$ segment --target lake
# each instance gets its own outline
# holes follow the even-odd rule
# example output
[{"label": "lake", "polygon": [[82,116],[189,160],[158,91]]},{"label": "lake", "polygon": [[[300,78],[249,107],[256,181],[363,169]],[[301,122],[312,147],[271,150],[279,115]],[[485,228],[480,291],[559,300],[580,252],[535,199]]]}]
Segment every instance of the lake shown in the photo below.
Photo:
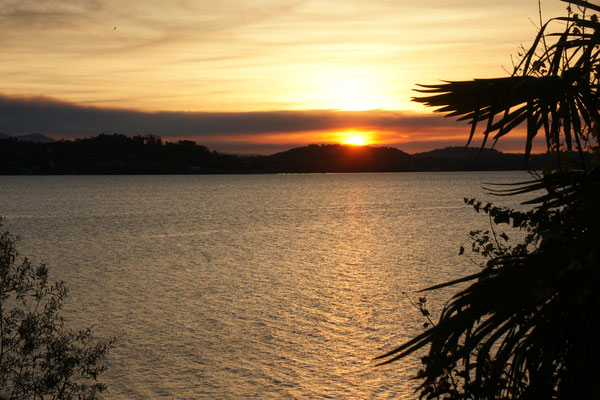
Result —
[{"label": "lake", "polygon": [[[36,262],[43,260],[49,265],[52,279],[65,281],[70,290],[64,312],[69,326],[76,328],[91,326],[98,336],[116,336],[117,344],[111,352],[103,381],[109,385],[105,399],[181,398],[222,399],[257,398],[305,399],[352,398],[415,398],[413,376],[419,368],[418,356],[377,368],[371,359],[423,331],[423,318],[403,293],[416,300],[415,290],[478,270],[478,266],[458,254],[460,245],[470,249],[469,230],[489,227],[489,219],[463,204],[463,197],[478,197],[503,205],[514,205],[523,198],[493,198],[481,188],[482,182],[517,182],[531,178],[524,172],[470,172],[462,173],[417,173],[169,176],[0,176],[0,216],[5,217],[4,227],[20,237],[19,252]],[[453,289],[428,294],[428,304],[435,317]]]}]

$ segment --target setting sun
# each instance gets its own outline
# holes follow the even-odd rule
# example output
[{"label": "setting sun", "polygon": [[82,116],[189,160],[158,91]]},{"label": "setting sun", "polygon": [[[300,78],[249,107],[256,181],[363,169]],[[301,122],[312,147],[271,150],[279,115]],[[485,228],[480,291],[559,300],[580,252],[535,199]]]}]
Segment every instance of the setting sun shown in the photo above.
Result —
[{"label": "setting sun", "polygon": [[358,135],[348,138],[344,143],[346,144],[358,146],[362,146],[366,145],[366,141],[365,138],[359,135]]},{"label": "setting sun", "polygon": [[354,131],[347,131],[339,133],[337,141],[343,144],[357,146],[364,146],[372,143],[372,132]]}]

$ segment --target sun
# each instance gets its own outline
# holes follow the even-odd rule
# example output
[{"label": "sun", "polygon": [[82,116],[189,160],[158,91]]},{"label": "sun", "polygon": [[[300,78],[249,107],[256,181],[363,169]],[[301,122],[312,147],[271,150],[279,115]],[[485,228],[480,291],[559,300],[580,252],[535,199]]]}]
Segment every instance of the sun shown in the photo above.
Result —
[{"label": "sun", "polygon": [[346,131],[340,132],[337,136],[337,141],[342,144],[350,145],[355,146],[364,146],[372,143],[372,132],[356,131]]},{"label": "sun", "polygon": [[363,136],[359,135],[355,135],[348,138],[342,143],[355,146],[363,146],[367,144],[366,140]]}]

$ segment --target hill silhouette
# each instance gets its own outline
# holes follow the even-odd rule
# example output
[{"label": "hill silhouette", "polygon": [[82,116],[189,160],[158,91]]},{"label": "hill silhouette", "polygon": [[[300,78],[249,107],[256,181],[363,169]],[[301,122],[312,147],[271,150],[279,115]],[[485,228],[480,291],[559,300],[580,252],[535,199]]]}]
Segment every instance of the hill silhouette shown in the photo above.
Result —
[{"label": "hill silhouette", "polygon": [[295,148],[268,156],[239,156],[215,152],[192,141],[164,142],[157,136],[128,136],[117,134],[109,135],[103,134],[92,138],[49,142],[23,140],[13,137],[0,137],[0,174],[178,174],[201,173],[205,174],[226,173],[298,173],[443,171],[539,169],[551,159],[543,155],[533,155],[525,166],[523,154],[507,154],[491,149],[480,150],[475,148],[451,147],[412,155],[396,148],[388,147],[355,146],[335,144],[316,144]]},{"label": "hill silhouette", "polygon": [[438,149],[426,152],[418,153],[413,155],[415,168],[422,170],[466,171],[473,170],[506,170],[537,169],[541,168],[544,164],[550,160],[546,155],[533,154],[527,164],[525,164],[524,154],[510,153],[504,153],[494,149],[487,149],[459,147],[449,147],[442,149]]},{"label": "hill silhouette", "polygon": [[401,171],[412,171],[413,156],[395,148],[383,147],[368,147],[341,145],[337,144],[329,145],[318,145],[314,144],[304,147],[295,148],[279,153],[265,157],[265,164],[270,172],[303,172],[307,173],[322,172],[378,172]]}]

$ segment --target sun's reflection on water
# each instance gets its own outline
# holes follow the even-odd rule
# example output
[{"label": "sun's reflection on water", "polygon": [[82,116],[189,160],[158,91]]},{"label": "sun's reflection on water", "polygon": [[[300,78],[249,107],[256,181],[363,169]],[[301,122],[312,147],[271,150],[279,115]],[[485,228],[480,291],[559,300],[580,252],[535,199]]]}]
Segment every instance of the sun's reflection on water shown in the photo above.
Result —
[{"label": "sun's reflection on water", "polygon": [[[500,181],[503,175],[437,174],[334,174],[330,175],[136,177],[7,177],[0,182],[0,202],[5,206],[8,227],[21,237],[21,251],[35,260],[42,258],[53,268],[54,278],[66,280],[70,290],[68,322],[84,326],[95,325],[99,334],[119,337],[106,376],[110,390],[106,399],[151,398],[414,398],[411,378],[419,367],[417,358],[375,369],[372,358],[422,331],[422,318],[403,295],[463,272],[468,266],[457,257],[458,233],[489,223],[462,206],[462,197],[478,195],[480,181]],[[445,297],[429,298],[434,315]]]}]

